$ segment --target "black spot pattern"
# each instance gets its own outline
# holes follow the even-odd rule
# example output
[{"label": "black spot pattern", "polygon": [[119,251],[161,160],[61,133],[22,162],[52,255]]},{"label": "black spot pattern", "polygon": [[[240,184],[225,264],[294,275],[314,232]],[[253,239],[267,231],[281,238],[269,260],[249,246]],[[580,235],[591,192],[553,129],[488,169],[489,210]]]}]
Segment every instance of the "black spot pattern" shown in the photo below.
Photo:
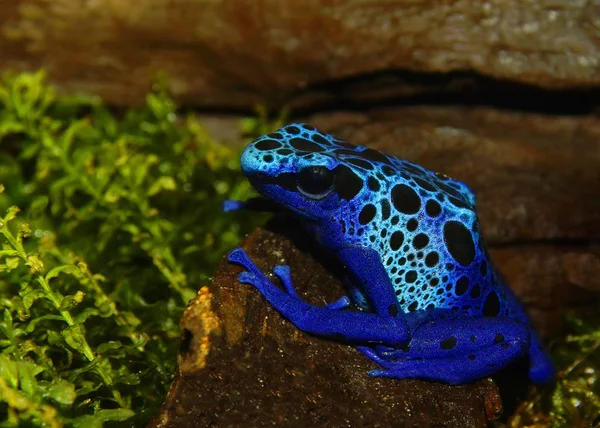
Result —
[{"label": "black spot pattern", "polygon": [[418,212],[420,208],[421,204],[421,200],[417,193],[413,189],[406,185],[402,184],[397,184],[392,190],[391,196],[393,205],[396,209],[402,213],[407,214],[414,214]]},{"label": "black spot pattern", "polygon": [[449,201],[454,205],[459,208],[470,209],[470,206],[465,202],[459,199],[452,197],[448,197]]},{"label": "black spot pattern", "polygon": [[376,210],[375,206],[371,204],[366,204],[362,209],[359,215],[359,222],[361,225],[365,225],[373,220],[376,214]]},{"label": "black spot pattern", "polygon": [[470,284],[469,280],[466,276],[462,276],[456,283],[455,292],[457,296],[461,296],[461,295],[465,294],[468,289]]},{"label": "black spot pattern", "polygon": [[468,266],[473,262],[475,255],[475,247],[471,233],[463,224],[457,221],[448,221],[444,226],[444,241],[447,248],[452,257],[463,266]]},{"label": "black spot pattern", "polygon": [[429,242],[429,238],[426,234],[422,233],[418,233],[413,240],[413,244],[414,248],[418,250],[423,248],[426,247]]},{"label": "black spot pattern", "polygon": [[483,311],[482,312],[484,316],[489,317],[493,317],[498,316],[500,308],[500,302],[497,294],[494,290],[488,294],[485,300],[483,307]]},{"label": "black spot pattern", "polygon": [[413,231],[417,230],[419,224],[417,220],[413,218],[408,221],[406,226],[408,231],[415,232]]},{"label": "black spot pattern", "polygon": [[430,252],[425,258],[425,263],[428,267],[432,268],[434,267],[438,264],[439,260],[439,254],[436,252]]},{"label": "black spot pattern", "polygon": [[456,346],[457,342],[457,338],[455,337],[449,337],[441,342],[440,344],[440,348],[444,350],[448,350],[452,349]]},{"label": "black spot pattern", "polygon": [[400,231],[396,231],[391,235],[390,242],[390,247],[393,251],[397,251],[402,245],[404,241],[404,234]]},{"label": "black spot pattern", "polygon": [[487,262],[484,260],[483,260],[480,265],[480,274],[483,276],[485,276],[487,272]]},{"label": "black spot pattern", "polygon": [[317,143],[323,146],[327,146],[330,145],[329,141],[325,138],[318,134],[312,134],[311,137],[312,140]]},{"label": "black spot pattern", "polygon": [[275,140],[271,139],[265,139],[258,141],[255,145],[256,149],[263,151],[266,151],[276,149],[282,146],[283,145],[279,142]]},{"label": "black spot pattern", "polygon": [[417,280],[418,276],[416,271],[412,270],[410,271],[408,271],[405,276],[405,281],[408,283],[413,283]]},{"label": "black spot pattern", "polygon": [[[497,316],[509,314],[502,290],[504,285],[490,261],[481,240],[479,224],[474,209],[474,197],[466,185],[412,163],[352,144],[322,133],[307,125],[293,123],[250,144],[244,156],[254,155],[255,163],[245,163],[244,168],[260,164],[260,174],[253,175],[248,171],[253,185],[261,192],[261,185],[270,186],[274,184],[287,191],[302,196],[298,189],[298,168],[310,166],[327,167],[335,176],[332,189],[333,199],[328,196],[322,200],[324,210],[334,210],[318,214],[335,222],[335,228],[325,228],[322,232],[322,243],[326,248],[330,242],[346,242],[366,247],[378,253],[389,276],[402,311],[409,313],[437,308],[445,308],[475,316]],[[356,303],[363,309],[368,309],[366,302],[359,299]],[[314,202],[321,209],[321,199]],[[314,212],[315,208],[310,206],[306,212]],[[297,213],[302,218],[304,214],[300,209]]]},{"label": "black spot pattern", "polygon": [[300,129],[297,127],[293,125],[288,125],[290,126],[285,127],[286,132],[287,132],[293,135],[297,135],[300,134]]},{"label": "black spot pattern", "polygon": [[387,156],[380,152],[372,149],[367,149],[361,152],[361,156],[366,160],[370,161],[383,163],[385,164],[392,165]]},{"label": "black spot pattern", "polygon": [[320,152],[325,150],[323,147],[311,141],[301,138],[294,138],[290,140],[290,145],[295,149],[300,151],[313,152]]},{"label": "black spot pattern", "polygon": [[357,166],[366,170],[372,170],[374,166],[370,163],[366,161],[359,159],[354,158],[350,158],[345,160],[347,161],[347,162],[353,165]]},{"label": "black spot pattern", "polygon": [[386,176],[391,177],[395,175],[396,174],[396,170],[393,168],[385,165],[381,167],[381,170]]},{"label": "black spot pattern", "polygon": [[375,177],[371,176],[370,176],[367,181],[367,184],[370,191],[376,192],[380,190],[380,184],[378,180]]},{"label": "black spot pattern", "polygon": [[428,191],[432,192],[436,190],[435,186],[430,182],[421,178],[417,177],[414,177],[415,182],[422,188]]}]

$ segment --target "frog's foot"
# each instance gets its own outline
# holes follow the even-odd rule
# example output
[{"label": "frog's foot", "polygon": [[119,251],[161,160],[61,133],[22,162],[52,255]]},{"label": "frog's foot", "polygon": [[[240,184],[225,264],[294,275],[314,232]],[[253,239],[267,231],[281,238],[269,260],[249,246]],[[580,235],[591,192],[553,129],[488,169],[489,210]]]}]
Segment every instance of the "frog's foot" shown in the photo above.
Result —
[{"label": "frog's foot", "polygon": [[[391,369],[394,366],[395,362],[384,358],[381,354],[377,349],[377,347],[361,346],[357,346],[356,349],[363,353],[366,356],[387,370]],[[373,370],[368,373],[375,377],[374,372],[382,372],[384,371]],[[392,347],[388,349],[393,349]]]},{"label": "frog's foot", "polygon": [[[268,295],[272,298],[284,299],[284,293],[269,280],[258,268],[242,249],[236,249],[229,254],[228,260],[244,267],[247,271],[239,274],[238,279],[240,282],[252,285],[270,301]],[[311,307],[302,300],[292,283],[290,267],[286,265],[279,265],[274,267],[273,271],[282,282],[289,298],[297,300],[302,307],[302,304]],[[343,297],[332,303],[323,307],[332,310],[341,310],[351,306],[350,299],[346,296]]]},{"label": "frog's foot", "polygon": [[281,289],[265,276],[243,250],[238,248],[232,251],[228,257],[229,261],[240,265],[247,271],[239,273],[238,278],[240,282],[252,285],[264,296],[275,309],[302,331],[309,333],[332,338],[351,343],[383,343],[391,345],[405,343],[407,339],[404,319],[397,320],[393,317],[384,318],[376,314],[346,311],[342,311],[351,305],[350,300],[346,296],[328,305],[321,307],[312,305],[302,300],[293,286],[289,266],[276,266],[273,271],[280,279],[286,291]]},{"label": "frog's foot", "polygon": [[238,210],[243,209],[245,205],[245,201],[231,200],[224,200],[222,204],[222,208],[223,212],[229,212]]},{"label": "frog's foot", "polygon": [[531,334],[532,337],[530,350],[529,351],[530,361],[529,378],[535,383],[545,385],[549,384],[555,379],[555,369],[554,365],[536,333],[532,331]]},{"label": "frog's foot", "polygon": [[384,370],[372,370],[370,376],[401,379],[406,378],[416,378],[444,382],[452,384],[465,384],[492,375],[517,359],[526,355],[529,349],[530,339],[528,328],[519,322],[506,318],[466,318],[468,319],[436,321],[430,322],[417,329],[409,345],[401,349],[388,349],[382,352],[382,348],[358,348],[364,353],[382,366]]},{"label": "frog's foot", "polygon": [[[279,265],[274,267],[273,271],[281,281],[289,296],[290,296],[299,300],[302,300],[301,296],[298,294],[293,285],[291,277],[291,272],[289,266],[285,265]],[[350,307],[352,303],[347,296],[343,296],[338,300],[327,305],[324,307],[333,310],[341,310]]]}]

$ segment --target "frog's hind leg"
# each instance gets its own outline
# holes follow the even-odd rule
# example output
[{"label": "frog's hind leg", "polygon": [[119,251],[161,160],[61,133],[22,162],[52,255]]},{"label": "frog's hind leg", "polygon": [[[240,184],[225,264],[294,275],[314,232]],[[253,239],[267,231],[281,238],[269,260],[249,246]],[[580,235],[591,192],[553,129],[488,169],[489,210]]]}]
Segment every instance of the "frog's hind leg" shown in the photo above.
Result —
[{"label": "frog's hind leg", "polygon": [[[395,378],[417,378],[456,384],[468,383],[492,375],[519,358],[527,354],[530,342],[530,331],[523,323],[507,318],[466,318],[427,322],[416,330],[410,344],[402,349],[391,349],[385,352],[379,352],[379,361],[375,359],[385,369],[370,371],[371,376]],[[362,353],[370,354],[361,348]]]}]

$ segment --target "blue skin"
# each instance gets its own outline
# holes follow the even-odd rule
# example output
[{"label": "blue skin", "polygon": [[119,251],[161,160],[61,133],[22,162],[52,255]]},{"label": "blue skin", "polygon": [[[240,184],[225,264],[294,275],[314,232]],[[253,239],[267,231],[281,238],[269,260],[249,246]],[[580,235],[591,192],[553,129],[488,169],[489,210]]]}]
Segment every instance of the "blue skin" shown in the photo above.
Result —
[{"label": "blue skin", "polygon": [[[229,254],[229,260],[245,268],[238,281],[255,286],[272,306],[302,331],[351,344],[380,365],[381,369],[369,372],[373,376],[396,378],[417,378],[456,384],[468,383],[494,374],[512,362],[524,357],[530,358],[529,378],[536,383],[544,384],[553,381],[554,368],[520,303],[493,266],[482,239],[475,209],[475,197],[466,185],[412,163],[366,148],[347,143],[304,124],[292,124],[256,140],[244,150],[241,160],[242,169],[254,187],[270,204],[297,217],[308,232],[347,268],[348,296],[321,308],[302,301],[292,285],[289,266],[275,266],[274,271],[285,288],[279,288],[260,271],[242,249],[236,249]],[[261,201],[251,200],[246,203],[227,201],[225,210],[244,208],[258,209]],[[353,302],[361,311],[346,310]]]}]

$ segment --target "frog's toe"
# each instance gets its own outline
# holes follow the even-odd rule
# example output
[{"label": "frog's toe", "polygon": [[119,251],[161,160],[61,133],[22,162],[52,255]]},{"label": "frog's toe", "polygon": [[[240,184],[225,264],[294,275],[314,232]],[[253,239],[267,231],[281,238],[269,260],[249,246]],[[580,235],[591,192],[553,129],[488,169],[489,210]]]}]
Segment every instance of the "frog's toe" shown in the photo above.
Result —
[{"label": "frog's toe", "polygon": [[224,200],[222,204],[222,208],[223,212],[229,212],[242,209],[245,205],[245,201],[231,200]]},{"label": "frog's toe", "polygon": [[245,251],[240,248],[236,248],[229,253],[228,257],[228,261],[234,263],[238,264],[247,269],[249,269],[249,267],[254,265],[253,263],[245,252]]},{"label": "frog's toe", "polygon": [[289,295],[298,299],[300,299],[300,297],[296,291],[291,278],[291,271],[289,266],[285,265],[279,265],[274,267],[273,271],[276,276],[280,279],[286,290]]},{"label": "frog's toe", "polygon": [[325,306],[327,309],[334,310],[341,310],[347,308],[352,304],[350,299],[346,296],[344,296],[339,299]]},{"label": "frog's toe", "polygon": [[375,370],[370,370],[368,373],[370,377],[393,377],[395,376],[391,375],[389,370],[373,369]]},{"label": "frog's toe", "polygon": [[[377,350],[372,347],[368,346],[357,346],[356,349],[381,366],[385,369],[389,368],[390,364],[389,361],[384,360],[377,351]],[[378,373],[386,370],[379,370],[373,370],[368,373],[373,377],[380,377],[382,374],[372,374],[376,372]]]},{"label": "frog's toe", "polygon": [[247,284],[254,285],[257,279],[255,274],[248,272],[241,272],[238,276],[238,281],[242,283]]},{"label": "frog's toe", "polygon": [[239,248],[235,248],[228,256],[228,261],[239,265],[245,269],[250,273],[254,274],[257,278],[263,276],[264,276],[261,271],[256,265],[249,257],[243,249]]},{"label": "frog's toe", "polygon": [[291,271],[289,266],[287,265],[278,265],[274,267],[273,271],[282,281],[286,281],[286,280],[291,282]]},{"label": "frog's toe", "polygon": [[534,339],[529,351],[530,366],[529,375],[530,379],[537,384],[546,385],[552,383],[555,377],[555,369],[553,363],[539,341],[538,335],[534,335]]}]

